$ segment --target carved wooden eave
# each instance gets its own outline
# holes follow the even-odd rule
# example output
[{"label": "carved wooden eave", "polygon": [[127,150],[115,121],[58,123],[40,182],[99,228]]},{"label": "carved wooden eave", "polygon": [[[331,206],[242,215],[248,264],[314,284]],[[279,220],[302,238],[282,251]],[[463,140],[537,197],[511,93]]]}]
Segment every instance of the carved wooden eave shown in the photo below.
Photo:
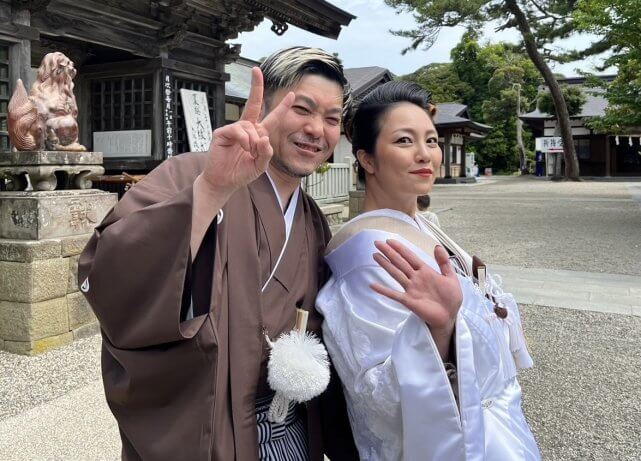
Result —
[{"label": "carved wooden eave", "polygon": [[194,12],[190,19],[194,21],[196,13],[214,23],[214,33],[222,40],[235,38],[238,33],[252,30],[265,18],[284,23],[288,23],[317,34],[331,38],[337,38],[340,33],[342,26],[347,26],[355,16],[336,7],[324,0],[167,0],[155,2],[159,4],[159,10],[168,15],[176,15],[176,9],[181,10],[189,9]]},{"label": "carved wooden eave", "polygon": [[107,1],[99,2],[91,0],[52,0],[45,9],[33,13],[31,17],[31,25],[39,29],[43,35],[54,37],[65,37],[127,51],[135,55],[145,57],[155,57],[159,55],[159,48],[157,42],[157,32],[162,28],[162,23],[153,19],[112,6]]},{"label": "carved wooden eave", "polygon": [[281,22],[288,23],[313,33],[334,39],[338,38],[341,31],[341,26],[347,26],[356,17],[336,7],[328,2],[323,0],[245,0],[246,3],[262,10],[267,18]]},{"label": "carved wooden eave", "polygon": [[43,9],[47,7],[51,0],[11,0],[11,6],[16,10],[27,10],[32,13]]},{"label": "carved wooden eave", "polygon": [[9,41],[22,40],[27,40],[36,41],[40,39],[40,33],[36,28],[19,24],[11,23],[10,19],[0,17],[0,36]]},{"label": "carved wooden eave", "polygon": [[0,35],[5,29],[9,35],[22,37],[31,40],[65,38],[72,38],[80,44],[88,43],[126,51],[136,56],[148,58],[163,57],[207,68],[217,67],[220,63],[233,61],[239,54],[240,48],[224,43],[236,37],[240,32],[253,30],[264,18],[273,20],[276,32],[282,32],[291,24],[326,37],[337,37],[342,27],[348,24],[355,17],[322,0],[12,0],[13,8],[31,11],[31,27],[14,24],[8,19],[0,22]]}]

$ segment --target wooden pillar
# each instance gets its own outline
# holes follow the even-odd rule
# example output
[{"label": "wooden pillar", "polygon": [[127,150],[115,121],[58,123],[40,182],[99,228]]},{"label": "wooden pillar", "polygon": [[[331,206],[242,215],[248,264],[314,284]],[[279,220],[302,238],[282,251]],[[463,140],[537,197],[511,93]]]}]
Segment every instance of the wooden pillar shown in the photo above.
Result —
[{"label": "wooden pillar", "polygon": [[[10,89],[11,93],[15,87],[15,84],[18,78],[21,78],[28,93],[33,82],[31,75],[31,42],[27,39],[17,40],[10,48],[9,57],[9,78],[11,87]],[[17,25],[30,26],[30,14],[29,10],[23,9],[17,9],[12,12],[12,22]]]},{"label": "wooden pillar", "polygon": [[465,140],[463,137],[463,142],[461,146],[460,147],[461,153],[461,157],[460,170],[459,177],[466,177],[466,153],[465,144]]},{"label": "wooden pillar", "polygon": [[[225,83],[221,82],[216,85],[215,103],[215,109],[214,120],[211,121],[214,129],[225,125]],[[225,72],[224,66],[224,62],[220,61],[217,68],[221,73]]]},{"label": "wooden pillar", "polygon": [[166,137],[166,131],[169,130],[173,131],[173,126],[165,127],[165,116],[167,115],[166,106],[164,99],[165,93],[165,79],[169,76],[171,88],[171,78],[168,72],[161,67],[153,72],[153,105],[152,134],[153,140],[152,155],[152,159],[161,161],[165,159],[166,155],[167,142]]},{"label": "wooden pillar", "polygon": [[611,140],[610,136],[606,135],[605,136],[605,176],[609,178],[612,174],[611,173],[612,158],[611,145]]},{"label": "wooden pillar", "polygon": [[447,133],[444,137],[444,153],[443,151],[444,159],[444,167],[445,169],[444,174],[444,178],[447,179],[451,178],[451,134]]}]

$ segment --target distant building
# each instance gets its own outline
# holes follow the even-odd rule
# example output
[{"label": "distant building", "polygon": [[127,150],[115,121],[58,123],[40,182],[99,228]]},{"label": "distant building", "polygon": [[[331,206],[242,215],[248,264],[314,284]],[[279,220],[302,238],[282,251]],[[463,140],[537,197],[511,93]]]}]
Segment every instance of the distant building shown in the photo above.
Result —
[{"label": "distant building", "polygon": [[225,124],[232,123],[239,120],[250,92],[251,86],[251,68],[261,65],[259,61],[239,57],[236,61],[225,65],[225,71],[230,77],[229,81],[225,83]]},{"label": "distant building", "polygon": [[435,125],[439,134],[439,140],[443,153],[443,160],[439,176],[445,180],[452,178],[471,176],[469,172],[474,163],[474,156],[467,153],[467,147],[469,143],[483,139],[492,128],[491,126],[472,121],[467,105],[456,103],[437,104],[437,113],[435,119]]},{"label": "distant building", "polygon": [[[571,122],[574,144],[579,162],[580,174],[584,176],[641,176],[641,127],[630,133],[613,133],[597,134],[585,125],[590,118],[604,116],[608,102],[603,95],[603,89],[585,88],[585,92],[587,99],[579,114],[571,117]],[[531,127],[536,137],[559,137],[556,116],[540,112],[538,109],[520,117]],[[583,86],[586,78],[578,77],[558,80],[560,84]],[[601,77],[608,81],[614,80],[614,75]],[[547,87],[542,84],[539,91],[544,91]],[[548,158],[548,165],[550,165],[552,159]]]}]

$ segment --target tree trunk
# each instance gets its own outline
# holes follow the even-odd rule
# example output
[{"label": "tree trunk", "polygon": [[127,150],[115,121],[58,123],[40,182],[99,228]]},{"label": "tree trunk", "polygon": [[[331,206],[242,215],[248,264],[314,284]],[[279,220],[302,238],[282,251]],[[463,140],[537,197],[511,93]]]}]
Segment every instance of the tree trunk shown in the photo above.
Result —
[{"label": "tree trunk", "polygon": [[519,152],[520,160],[520,169],[521,175],[529,174],[529,170],[527,164],[527,159],[526,150],[523,141],[522,131],[523,123],[518,117],[516,121],[517,127],[516,125],[517,133],[517,144]]},{"label": "tree trunk", "polygon": [[560,87],[550,68],[538,51],[534,37],[526,16],[515,0],[505,0],[505,5],[508,11],[514,16],[517,26],[523,37],[524,42],[528,55],[543,77],[550,90],[556,112],[557,120],[560,130],[563,143],[565,162],[565,176],[571,179],[579,179],[579,165],[574,146],[571,129],[569,112]]}]

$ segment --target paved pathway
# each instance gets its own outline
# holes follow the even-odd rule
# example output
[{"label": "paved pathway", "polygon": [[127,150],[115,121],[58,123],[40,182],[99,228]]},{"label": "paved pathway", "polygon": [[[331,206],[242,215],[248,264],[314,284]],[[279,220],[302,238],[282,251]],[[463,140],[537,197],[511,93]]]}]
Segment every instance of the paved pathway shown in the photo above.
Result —
[{"label": "paved pathway", "polygon": [[0,459],[4,461],[95,461],[115,461],[120,459],[120,442],[117,426],[105,402],[101,380],[92,383],[49,402],[33,408],[15,416],[0,421]]},{"label": "paved pathway", "polygon": [[521,268],[512,266],[490,265],[493,271],[502,276],[504,290],[513,293],[518,303],[525,304],[594,311],[599,312],[641,316],[641,276],[573,271],[554,269]]}]

